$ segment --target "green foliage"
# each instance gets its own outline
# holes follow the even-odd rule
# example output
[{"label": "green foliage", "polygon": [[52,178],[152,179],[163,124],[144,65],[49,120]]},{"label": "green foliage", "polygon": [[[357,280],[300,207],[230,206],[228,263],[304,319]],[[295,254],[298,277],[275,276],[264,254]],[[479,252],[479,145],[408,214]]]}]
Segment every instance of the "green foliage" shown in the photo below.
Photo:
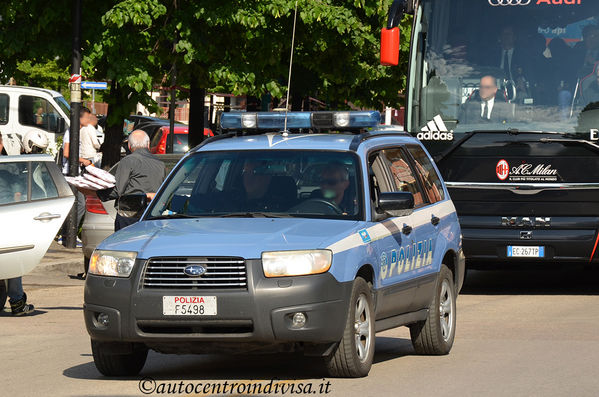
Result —
[{"label": "green foliage", "polygon": [[[104,97],[111,107],[108,125],[118,125],[138,102],[156,108],[148,93],[157,85],[170,86],[173,64],[177,64],[177,86],[189,86],[192,82],[211,91],[259,97],[268,93],[275,98],[283,98],[286,93],[295,0],[251,0],[191,1],[161,0],[115,0],[91,3],[83,0],[82,47],[82,73],[87,80],[112,81],[111,89]],[[382,104],[399,106],[399,93],[405,86],[411,17],[407,17],[402,23],[402,50],[400,67],[388,68],[378,64],[380,29],[384,26],[391,0],[298,0],[298,10],[291,95],[316,97],[336,106],[346,106],[347,101],[362,107],[381,108]],[[3,45],[0,49],[4,76],[18,76],[30,84],[66,89],[71,53],[71,0],[55,0],[50,7],[46,0],[4,0],[0,13],[0,29],[3,33]]]}]

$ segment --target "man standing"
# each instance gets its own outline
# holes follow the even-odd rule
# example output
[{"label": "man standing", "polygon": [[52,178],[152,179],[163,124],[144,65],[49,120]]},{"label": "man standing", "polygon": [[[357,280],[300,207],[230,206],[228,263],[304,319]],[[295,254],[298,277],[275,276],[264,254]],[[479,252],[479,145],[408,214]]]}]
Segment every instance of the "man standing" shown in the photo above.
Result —
[{"label": "man standing", "polygon": [[475,91],[467,101],[462,105],[458,119],[460,123],[470,124],[485,123],[504,123],[510,120],[510,112],[509,105],[498,90],[495,77],[488,75],[481,78],[480,83],[479,90]]},{"label": "man standing", "polygon": [[[123,196],[133,194],[145,194],[151,200],[166,176],[166,169],[164,163],[149,151],[150,140],[147,134],[142,130],[135,130],[130,135],[128,139],[128,143],[131,153],[122,159],[118,164],[115,176],[116,182],[114,188],[97,191],[97,195],[102,201],[117,200],[118,207],[118,199]],[[138,221],[138,218],[128,218],[117,214],[115,221],[115,232]]]}]

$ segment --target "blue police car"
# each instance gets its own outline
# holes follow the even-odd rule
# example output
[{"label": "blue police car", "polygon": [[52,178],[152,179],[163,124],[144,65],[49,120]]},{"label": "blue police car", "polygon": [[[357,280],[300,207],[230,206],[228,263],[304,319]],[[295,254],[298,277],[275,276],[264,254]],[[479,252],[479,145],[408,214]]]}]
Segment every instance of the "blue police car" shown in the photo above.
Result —
[{"label": "blue police car", "polygon": [[[182,353],[296,351],[322,357],[330,377],[359,377],[368,375],[373,360],[376,332],[408,325],[415,351],[420,354],[448,354],[453,344],[456,322],[456,297],[463,283],[464,267],[460,228],[453,204],[430,156],[415,138],[396,130],[379,127],[379,112],[223,113],[221,124],[224,133],[208,140],[187,154],[175,167],[138,222],[110,236],[93,251],[85,287],[84,315],[96,366],[102,374],[113,376],[137,374],[143,368],[149,348],[162,353]],[[123,197],[122,206],[130,205],[136,198]]]}]

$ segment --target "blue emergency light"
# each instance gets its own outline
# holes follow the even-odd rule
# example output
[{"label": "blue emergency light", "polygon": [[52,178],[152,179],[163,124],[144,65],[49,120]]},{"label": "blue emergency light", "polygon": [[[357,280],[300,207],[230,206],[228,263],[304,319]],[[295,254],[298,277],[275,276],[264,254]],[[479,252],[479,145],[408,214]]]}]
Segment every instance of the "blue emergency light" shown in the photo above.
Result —
[{"label": "blue emergency light", "polygon": [[[378,125],[381,117],[379,111],[337,111],[331,112],[327,111],[309,112],[299,111],[301,112],[287,112],[287,129],[308,129],[312,128],[323,129],[330,129],[334,128],[345,129],[350,129],[374,127]],[[224,130],[277,130],[282,131],[285,127],[285,112],[229,112],[221,114],[221,128]]]}]

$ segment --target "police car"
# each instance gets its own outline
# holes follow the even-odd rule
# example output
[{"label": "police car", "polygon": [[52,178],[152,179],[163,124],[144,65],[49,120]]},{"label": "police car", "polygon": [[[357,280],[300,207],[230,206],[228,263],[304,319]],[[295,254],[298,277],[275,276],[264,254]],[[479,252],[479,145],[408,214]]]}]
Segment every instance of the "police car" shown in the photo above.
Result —
[{"label": "police car", "polygon": [[[164,353],[282,352],[302,350],[306,355],[321,356],[331,377],[365,377],[371,368],[375,347],[375,332],[408,325],[417,354],[448,354],[453,344],[456,322],[456,297],[463,283],[464,269],[460,229],[453,204],[432,160],[417,140],[402,132],[379,128],[379,112],[354,112],[231,113],[222,115],[221,126],[226,133],[207,140],[188,154],[175,167],[137,223],[119,231],[102,242],[93,253],[86,282],[84,314],[97,370],[108,376],[135,375],[143,368],[149,349]],[[122,197],[119,211],[126,213],[143,204],[143,197]]]}]

